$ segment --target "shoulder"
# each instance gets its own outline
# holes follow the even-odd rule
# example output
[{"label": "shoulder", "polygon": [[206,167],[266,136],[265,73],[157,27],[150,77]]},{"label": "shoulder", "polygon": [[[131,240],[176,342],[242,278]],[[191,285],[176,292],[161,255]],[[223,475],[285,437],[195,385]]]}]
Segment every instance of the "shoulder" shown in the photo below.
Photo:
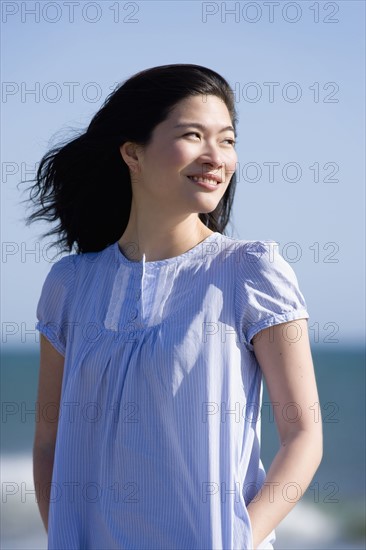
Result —
[{"label": "shoulder", "polygon": [[105,255],[105,250],[95,253],[72,254],[66,255],[54,262],[48,272],[43,284],[41,293],[37,308],[38,318],[45,316],[49,317],[52,312],[53,318],[57,312],[63,311],[69,307],[77,290],[82,288],[92,292],[95,287],[91,284],[95,273],[95,266],[105,266],[105,262],[98,261]]},{"label": "shoulder", "polygon": [[248,349],[253,352],[251,340],[256,333],[265,328],[297,319],[309,317],[306,301],[299,287],[296,275],[290,264],[280,255],[278,242],[274,241],[241,241],[237,248],[240,250],[238,268],[236,276],[236,309],[241,329],[244,335],[244,342]]},{"label": "shoulder", "polygon": [[272,276],[276,278],[286,278],[293,279],[295,275],[294,271],[290,264],[284,259],[280,252],[278,242],[269,240],[265,241],[253,241],[245,243],[243,250],[243,261],[242,259],[243,268],[246,273],[255,273],[259,276],[264,276],[268,277]]},{"label": "shoulder", "polygon": [[83,273],[93,271],[94,267],[103,263],[108,257],[111,258],[112,254],[111,246],[110,246],[98,252],[90,252],[78,254],[74,253],[66,255],[54,262],[49,272],[48,277],[60,281],[67,280]]},{"label": "shoulder", "polygon": [[49,270],[44,283],[44,287],[55,286],[68,288],[72,285],[77,267],[80,263],[80,259],[77,254],[69,254],[61,258],[53,263]]},{"label": "shoulder", "polygon": [[227,257],[234,257],[235,262],[240,269],[249,272],[261,271],[271,269],[275,267],[284,267],[289,265],[279,253],[279,243],[273,240],[248,240],[236,239],[224,236],[222,241]]},{"label": "shoulder", "polygon": [[298,286],[298,281],[295,273],[292,267],[283,257],[280,253],[278,241],[272,240],[250,240],[229,239],[227,240],[235,249],[235,259],[237,282],[240,288],[249,290],[254,288],[261,289],[265,292],[274,292],[277,294],[287,294],[291,288],[296,290]]}]

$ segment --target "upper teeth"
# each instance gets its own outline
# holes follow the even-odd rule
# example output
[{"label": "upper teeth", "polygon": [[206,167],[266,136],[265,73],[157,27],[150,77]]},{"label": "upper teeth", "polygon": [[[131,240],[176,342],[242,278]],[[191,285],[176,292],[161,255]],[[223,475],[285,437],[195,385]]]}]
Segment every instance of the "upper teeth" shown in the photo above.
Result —
[{"label": "upper teeth", "polygon": [[192,179],[197,182],[200,181],[211,184],[212,185],[216,185],[219,183],[215,180],[202,177],[192,176],[188,176]]}]

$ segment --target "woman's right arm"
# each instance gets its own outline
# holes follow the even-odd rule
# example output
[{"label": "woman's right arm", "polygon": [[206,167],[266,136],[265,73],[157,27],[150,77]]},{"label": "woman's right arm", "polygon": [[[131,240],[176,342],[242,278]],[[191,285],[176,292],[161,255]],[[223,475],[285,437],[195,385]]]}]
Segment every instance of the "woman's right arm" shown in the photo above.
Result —
[{"label": "woman's right arm", "polygon": [[49,503],[57,432],[64,362],[64,356],[57,351],[45,336],[41,333],[40,344],[40,365],[37,402],[39,409],[39,414],[36,424],[33,451],[33,474],[38,505],[40,512],[46,531],[48,531],[48,521]]}]

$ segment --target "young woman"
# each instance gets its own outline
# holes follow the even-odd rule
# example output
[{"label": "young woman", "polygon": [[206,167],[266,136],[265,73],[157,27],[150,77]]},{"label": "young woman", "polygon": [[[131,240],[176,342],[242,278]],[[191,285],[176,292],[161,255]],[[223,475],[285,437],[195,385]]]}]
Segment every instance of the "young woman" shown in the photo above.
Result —
[{"label": "young woman", "polygon": [[[312,407],[319,401],[309,343],[306,305],[292,268],[281,257],[274,242],[237,240],[224,235],[234,197],[237,156],[235,146],[237,116],[232,93],[227,82],[215,71],[196,65],[177,64],[152,68],[134,75],[111,94],[83,134],[43,157],[31,195],[38,208],[30,218],[59,222],[51,232],[70,254],[55,262],[45,281],[37,308],[38,328],[42,334],[38,400],[41,412],[34,439],[34,477],[40,511],[51,549],[122,549],[201,550],[273,548],[274,529],[306,491],[323,455],[321,424],[314,422]],[[280,447],[266,475],[260,457],[260,415],[263,373],[268,387],[280,439]]]}]

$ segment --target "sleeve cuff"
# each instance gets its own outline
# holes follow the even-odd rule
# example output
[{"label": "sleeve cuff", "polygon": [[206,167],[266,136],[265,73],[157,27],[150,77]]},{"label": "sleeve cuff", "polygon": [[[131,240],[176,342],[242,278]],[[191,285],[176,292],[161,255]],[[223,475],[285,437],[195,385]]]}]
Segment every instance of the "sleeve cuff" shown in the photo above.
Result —
[{"label": "sleeve cuff", "polygon": [[252,351],[255,349],[251,343],[252,338],[263,329],[280,324],[295,320],[304,319],[308,319],[309,315],[306,309],[301,309],[293,311],[268,317],[251,326],[250,327],[247,333],[247,336],[244,335],[244,342],[248,350]]},{"label": "sleeve cuff", "polygon": [[45,323],[38,321],[36,324],[35,328],[44,335],[58,352],[64,356],[65,356],[65,346],[61,342],[58,335],[56,330],[57,324],[55,323]]}]

